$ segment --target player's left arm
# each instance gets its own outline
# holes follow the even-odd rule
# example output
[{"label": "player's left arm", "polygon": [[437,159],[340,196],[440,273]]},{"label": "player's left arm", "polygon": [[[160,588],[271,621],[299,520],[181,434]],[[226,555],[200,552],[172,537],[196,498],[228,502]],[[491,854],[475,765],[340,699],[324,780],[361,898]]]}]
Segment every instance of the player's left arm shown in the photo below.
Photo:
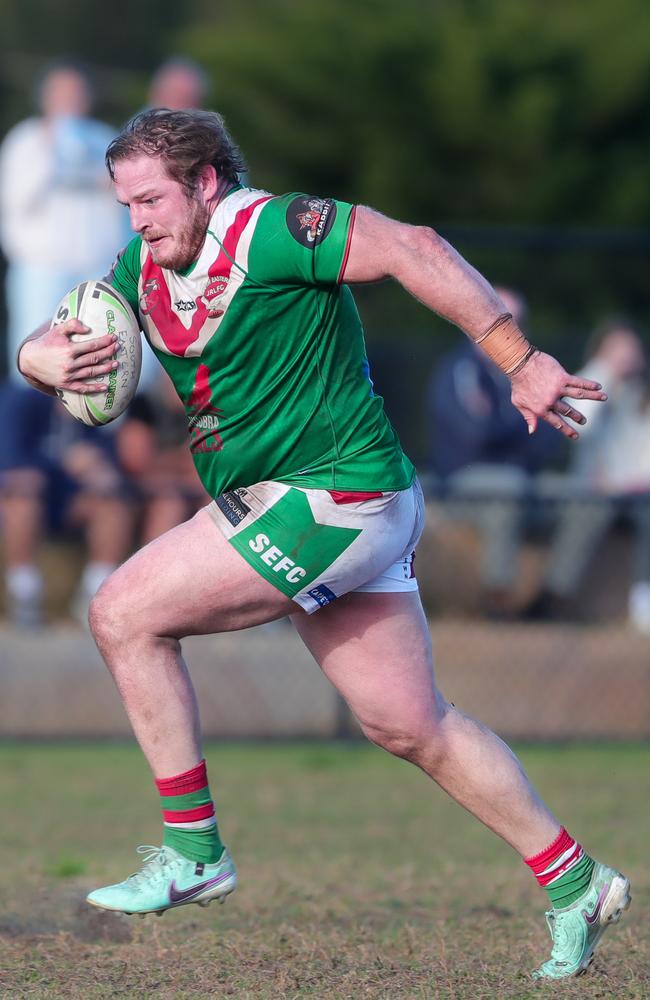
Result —
[{"label": "player's left arm", "polygon": [[427,307],[459,327],[492,358],[512,380],[512,402],[522,414],[532,434],[542,418],[571,439],[579,435],[565,418],[581,425],[585,417],[562,397],[602,400],[607,398],[598,382],[568,374],[555,358],[534,348],[515,325],[498,295],[486,279],[474,268],[443,238],[431,228],[400,223],[366,207],[359,206],[356,211],[341,281],[348,283],[372,282],[392,277]]}]

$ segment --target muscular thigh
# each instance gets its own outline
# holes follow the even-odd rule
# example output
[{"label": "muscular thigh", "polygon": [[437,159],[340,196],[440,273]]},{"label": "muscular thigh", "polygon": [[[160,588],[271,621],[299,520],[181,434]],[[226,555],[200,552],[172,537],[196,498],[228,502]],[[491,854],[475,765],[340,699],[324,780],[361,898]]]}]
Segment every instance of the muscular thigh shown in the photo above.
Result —
[{"label": "muscular thigh", "polygon": [[326,675],[345,698],[360,723],[365,727],[406,731],[426,724],[440,715],[444,702],[436,691],[429,629],[417,592],[376,594],[360,593],[349,594],[312,616],[294,616],[292,620],[298,632]]},{"label": "muscular thigh", "polygon": [[295,604],[257,574],[229,544],[204,510],[200,510],[194,517],[151,542],[133,556],[111,576],[100,592],[102,604],[110,606],[126,632],[144,630],[153,634],[180,637],[242,628],[279,618],[295,611]]}]

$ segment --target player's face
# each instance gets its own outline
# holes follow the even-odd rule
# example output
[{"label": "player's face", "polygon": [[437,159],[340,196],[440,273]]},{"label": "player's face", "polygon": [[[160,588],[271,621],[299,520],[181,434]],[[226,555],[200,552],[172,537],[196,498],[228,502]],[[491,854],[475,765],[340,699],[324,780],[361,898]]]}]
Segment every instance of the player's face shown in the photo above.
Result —
[{"label": "player's face", "polygon": [[192,197],[179,182],[169,177],[160,159],[143,155],[119,161],[115,166],[115,189],[118,200],[129,208],[132,229],[143,238],[149,247],[153,261],[161,267],[174,270],[184,270],[196,259],[203,245],[210,216],[210,209],[201,191]]}]

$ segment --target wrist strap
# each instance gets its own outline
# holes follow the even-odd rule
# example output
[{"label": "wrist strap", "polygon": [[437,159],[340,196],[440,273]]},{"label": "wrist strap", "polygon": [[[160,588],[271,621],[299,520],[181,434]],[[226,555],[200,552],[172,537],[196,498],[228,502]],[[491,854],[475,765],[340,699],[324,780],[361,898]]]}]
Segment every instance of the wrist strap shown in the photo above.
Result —
[{"label": "wrist strap", "polygon": [[499,316],[486,331],[474,340],[504,373],[510,377],[518,373],[524,366],[537,349],[531,345],[517,325],[510,312]]}]

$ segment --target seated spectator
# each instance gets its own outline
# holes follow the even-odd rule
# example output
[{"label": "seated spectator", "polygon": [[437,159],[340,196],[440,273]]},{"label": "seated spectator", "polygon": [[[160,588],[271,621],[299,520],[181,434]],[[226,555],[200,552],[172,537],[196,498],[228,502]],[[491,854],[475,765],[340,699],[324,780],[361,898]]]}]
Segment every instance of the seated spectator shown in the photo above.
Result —
[{"label": "seated spectator", "polygon": [[[532,491],[532,476],[549,463],[561,443],[561,436],[542,422],[534,435],[530,437],[525,421],[510,401],[511,381],[468,339],[443,358],[433,373],[427,396],[428,422],[431,438],[431,470],[453,514],[473,523],[482,537],[482,555],[480,571],[486,609],[489,614],[498,617],[514,614],[513,587],[517,571],[517,559],[525,524],[526,500]],[[497,288],[500,297],[519,325],[525,329],[526,304],[521,294],[505,288]]]},{"label": "seated spectator", "polygon": [[544,475],[539,482],[539,494],[558,503],[557,523],[540,592],[527,610],[527,617],[540,618],[565,617],[570,609],[603,536],[616,520],[625,519],[635,528],[635,572],[628,603],[630,619],[642,631],[650,633],[650,389],[643,341],[632,323],[620,317],[603,321],[588,344],[588,360],[580,375],[600,381],[608,392],[608,401],[597,408],[588,400],[581,401],[581,408],[589,422],[580,429],[580,439],[571,447],[571,463],[565,476]]},{"label": "seated spectator", "polygon": [[4,548],[8,617],[15,626],[27,628],[42,624],[44,583],[39,563],[41,545],[48,532],[81,531],[87,550],[87,561],[73,606],[74,613],[84,621],[90,599],[103,581],[129,553],[132,538],[133,508],[127,483],[115,460],[111,429],[85,427],[70,416],[58,400],[29,388],[6,383],[0,389],[0,427],[12,430],[0,436],[0,507]]},{"label": "seated spectator", "polygon": [[209,501],[196,472],[188,444],[188,426],[185,411],[167,374],[160,368],[157,380],[147,391],[136,395],[117,430],[116,443],[120,464],[129,476],[137,491],[142,510],[142,516],[139,537],[140,544],[145,544],[186,519]]}]

